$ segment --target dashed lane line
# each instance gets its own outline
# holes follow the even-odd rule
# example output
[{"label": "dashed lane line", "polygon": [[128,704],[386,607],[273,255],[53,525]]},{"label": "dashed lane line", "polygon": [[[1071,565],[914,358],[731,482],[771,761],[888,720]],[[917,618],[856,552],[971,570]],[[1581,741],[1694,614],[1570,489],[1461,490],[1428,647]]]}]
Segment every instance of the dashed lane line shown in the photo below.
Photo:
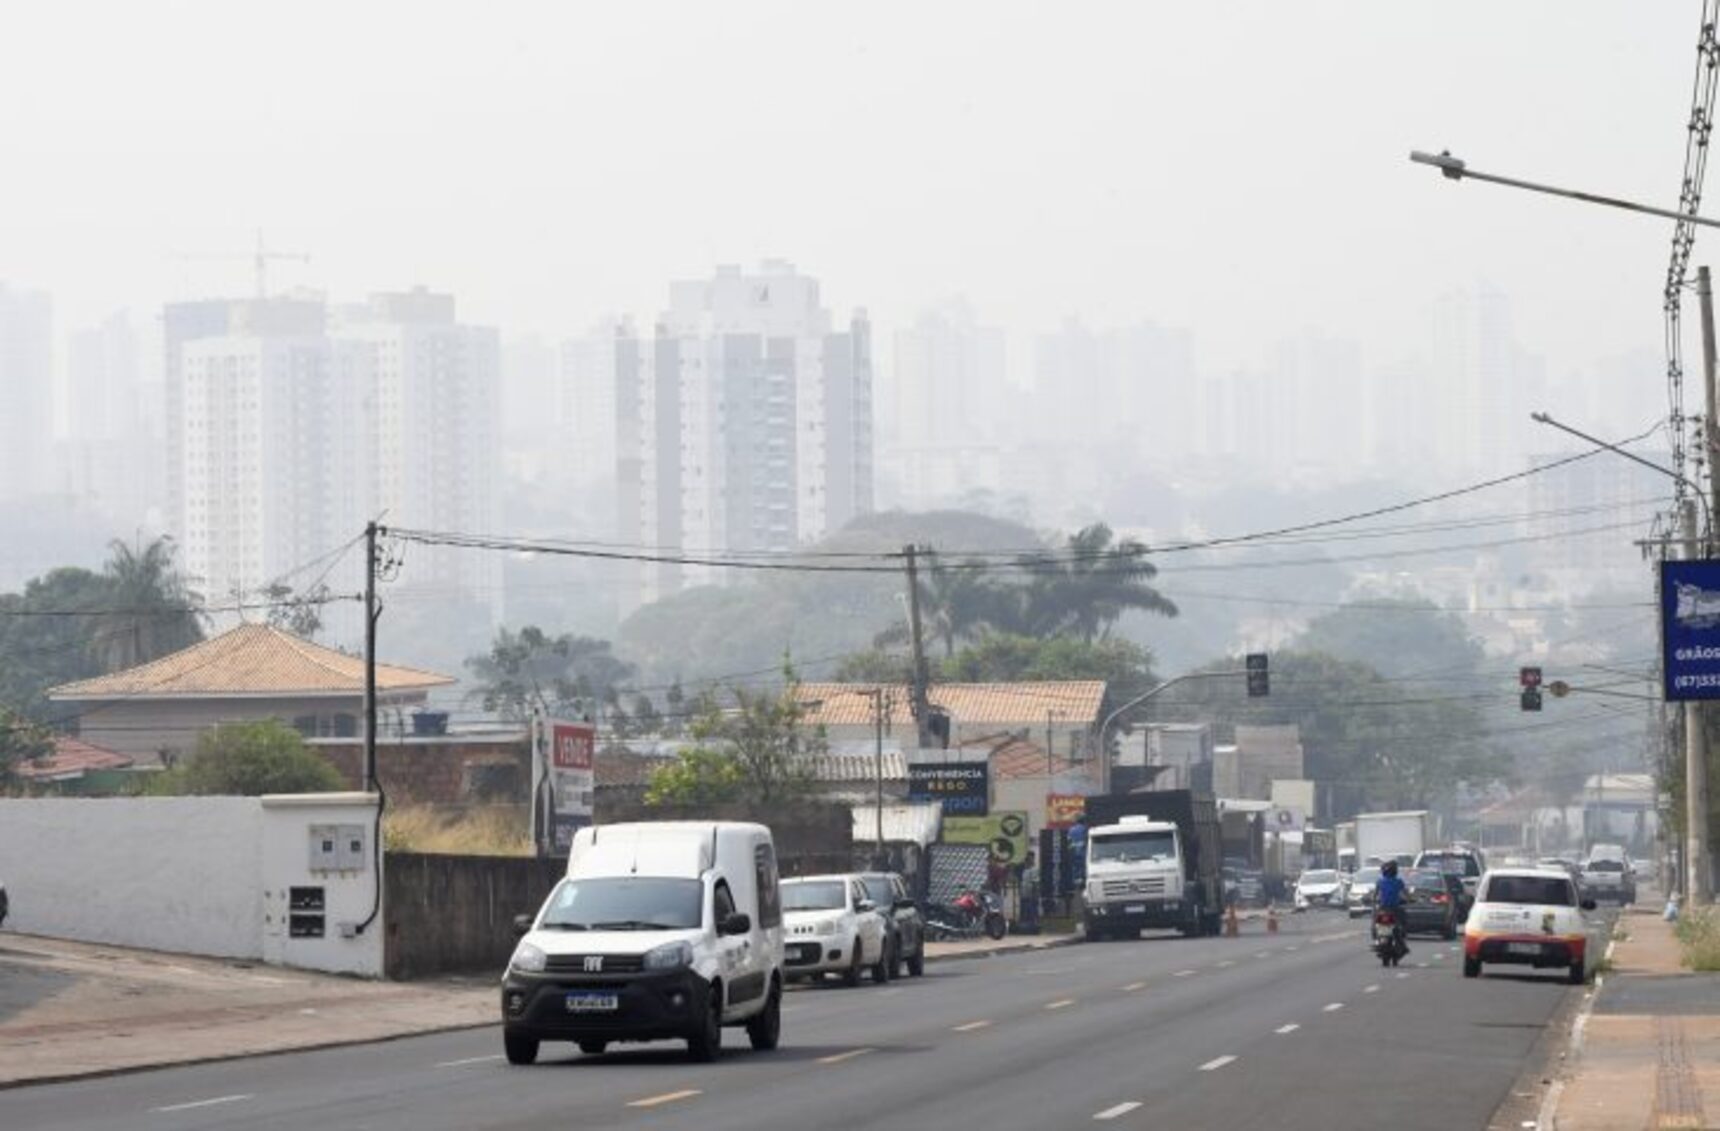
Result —
[{"label": "dashed lane line", "polygon": [[952,1027],[952,1031],[962,1033],[977,1031],[988,1027],[992,1025],[992,1021],[988,1019],[981,1019]]},{"label": "dashed lane line", "polygon": [[1069,1006],[1075,1004],[1075,999],[1069,999],[1065,998],[1047,1003],[1044,1007],[1047,1010],[1058,1010]]},{"label": "dashed lane line", "polygon": [[820,1064],[831,1065],[842,1063],[869,1054],[876,1050],[871,1047],[863,1047],[818,1058],[816,1062]]},{"label": "dashed lane line", "polygon": [[1233,967],[1237,964],[1234,960],[1226,960],[1218,963],[1216,968],[1226,968]]},{"label": "dashed lane line", "polygon": [[1271,955],[1269,951],[1262,951],[1260,952],[1256,952],[1253,957],[1258,960],[1267,958]]},{"label": "dashed lane line", "polygon": [[1275,1029],[1275,1033],[1279,1035],[1285,1035],[1297,1031],[1301,1026],[1297,1023],[1289,1023]]},{"label": "dashed lane line", "polygon": [[1195,975],[1198,971],[1191,969],[1185,969],[1183,970],[1177,971],[1171,976],[1180,978]]},{"label": "dashed lane line", "polygon": [[1199,1067],[1199,1071],[1214,1071],[1224,1067],[1236,1061],[1237,1057],[1233,1055],[1224,1055],[1209,1061]]},{"label": "dashed lane line", "polygon": [[1377,993],[1380,988],[1380,984],[1370,984],[1364,988],[1363,992],[1366,994],[1370,994]]},{"label": "dashed lane line", "polygon": [[1133,993],[1145,988],[1147,983],[1142,981],[1138,981],[1129,984],[1123,987],[1124,992]]},{"label": "dashed lane line", "polygon": [[238,1102],[254,1098],[254,1094],[235,1094],[153,1108],[153,1112],[168,1113],[184,1111]]},{"label": "dashed lane line", "polygon": [[1395,973],[1395,977],[1398,979],[1405,979],[1411,976],[1408,971],[1400,971]]},{"label": "dashed lane line", "polygon": [[1332,1013],[1340,1010],[1344,1008],[1344,1003],[1337,1002],[1327,1004],[1323,1008],[1323,1012]]},{"label": "dashed lane line", "polygon": [[1094,1114],[1093,1119],[1097,1121],[1106,1121],[1113,1120],[1129,1113],[1141,1107],[1141,1103],[1137,1101],[1128,1101],[1116,1105]]},{"label": "dashed lane line", "polygon": [[503,1054],[494,1054],[483,1056],[477,1056],[436,1063],[435,1068],[450,1068],[495,1061],[503,1059]]},{"label": "dashed lane line", "polygon": [[701,1095],[702,1091],[695,1089],[684,1089],[651,1096],[630,1102],[626,1105],[633,1108],[651,1108]]}]

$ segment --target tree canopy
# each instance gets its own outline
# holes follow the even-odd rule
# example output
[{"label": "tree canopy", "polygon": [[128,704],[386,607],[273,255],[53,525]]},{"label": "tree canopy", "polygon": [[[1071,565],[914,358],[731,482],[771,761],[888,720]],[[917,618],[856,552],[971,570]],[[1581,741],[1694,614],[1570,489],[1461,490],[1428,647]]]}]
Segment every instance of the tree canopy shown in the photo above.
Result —
[{"label": "tree canopy", "polygon": [[593,714],[600,703],[615,703],[622,685],[634,676],[634,666],[616,657],[609,641],[569,634],[551,636],[536,626],[526,626],[517,632],[499,628],[488,653],[468,658],[466,664],[476,683],[474,694],[480,697],[484,708],[512,721],[525,721],[536,707],[553,714]]},{"label": "tree canopy", "polygon": [[813,761],[828,751],[828,742],[821,728],[809,728],[804,721],[808,707],[797,698],[792,673],[782,688],[755,693],[738,688],[731,690],[732,706],[724,706],[718,696],[705,696],[688,729],[696,745],[653,773],[645,798],[651,804],[697,805],[744,802],[766,805],[782,803],[805,795],[813,779]]},{"label": "tree canopy", "polygon": [[264,794],[333,792],[345,789],[345,781],[329,762],[308,748],[298,732],[276,719],[223,725],[202,733],[192,754],[174,768],[157,775],[149,784],[150,793],[169,795],[230,795],[255,796]]}]

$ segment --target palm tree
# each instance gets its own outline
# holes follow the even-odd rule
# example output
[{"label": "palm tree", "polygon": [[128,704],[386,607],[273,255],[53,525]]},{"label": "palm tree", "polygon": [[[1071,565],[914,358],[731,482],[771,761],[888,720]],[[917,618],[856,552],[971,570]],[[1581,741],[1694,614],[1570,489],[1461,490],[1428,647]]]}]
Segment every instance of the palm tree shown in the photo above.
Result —
[{"label": "palm tree", "polygon": [[201,601],[174,563],[176,548],[171,538],[159,537],[145,545],[133,546],[116,539],[110,543],[110,557],[102,573],[107,586],[106,606],[98,618],[94,638],[96,655],[106,672],[134,667],[203,640]]},{"label": "palm tree", "polygon": [[1020,626],[1027,635],[1046,636],[1068,631],[1088,642],[1105,635],[1123,614],[1133,608],[1175,617],[1178,608],[1149,584],[1158,571],[1147,559],[1148,547],[1132,538],[1115,541],[1112,529],[1104,523],[1093,524],[1068,537],[1064,553],[1055,557],[1030,555],[1017,561],[1031,575],[1021,594]]},{"label": "palm tree", "polygon": [[[985,576],[984,563],[975,560],[948,566],[934,554],[927,554],[928,565],[919,584],[923,633],[942,644],[945,658],[953,656],[959,643],[976,638],[981,630],[1002,617],[1009,598]],[[905,621],[889,627],[874,638],[874,646],[880,648],[898,646],[909,641],[910,631]]]}]

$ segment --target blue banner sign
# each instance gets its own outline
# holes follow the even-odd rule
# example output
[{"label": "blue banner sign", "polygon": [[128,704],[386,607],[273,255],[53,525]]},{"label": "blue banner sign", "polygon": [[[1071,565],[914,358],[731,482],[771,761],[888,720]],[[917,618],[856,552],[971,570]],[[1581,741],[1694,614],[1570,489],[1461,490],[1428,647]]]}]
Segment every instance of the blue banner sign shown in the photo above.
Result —
[{"label": "blue banner sign", "polygon": [[1664,698],[1670,701],[1720,699],[1720,561],[1714,560],[1662,561],[1661,566],[1661,621],[1663,648]]}]

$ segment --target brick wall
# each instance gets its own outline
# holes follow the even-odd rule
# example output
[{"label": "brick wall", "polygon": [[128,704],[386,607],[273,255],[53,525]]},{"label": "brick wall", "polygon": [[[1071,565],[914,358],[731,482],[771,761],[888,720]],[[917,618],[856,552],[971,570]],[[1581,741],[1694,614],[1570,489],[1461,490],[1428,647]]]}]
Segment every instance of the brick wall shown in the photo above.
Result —
[{"label": "brick wall", "polygon": [[[528,739],[522,737],[477,740],[449,737],[414,740],[386,740],[377,745],[378,777],[392,804],[453,804],[476,800],[518,804],[530,803],[530,756]],[[361,788],[364,748],[360,740],[311,740],[310,747],[325,757],[340,772],[350,788]]]}]

